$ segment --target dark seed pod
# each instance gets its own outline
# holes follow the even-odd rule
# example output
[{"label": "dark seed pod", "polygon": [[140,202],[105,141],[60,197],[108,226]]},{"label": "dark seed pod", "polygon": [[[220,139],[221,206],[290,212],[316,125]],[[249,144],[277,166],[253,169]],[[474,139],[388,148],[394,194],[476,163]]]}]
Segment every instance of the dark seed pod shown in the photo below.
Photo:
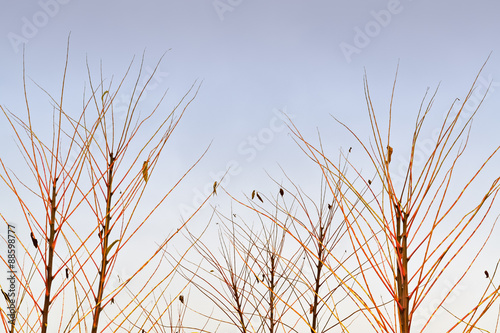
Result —
[{"label": "dark seed pod", "polygon": [[38,247],[38,242],[33,233],[32,231],[30,235],[32,240],[33,246],[37,249]]}]

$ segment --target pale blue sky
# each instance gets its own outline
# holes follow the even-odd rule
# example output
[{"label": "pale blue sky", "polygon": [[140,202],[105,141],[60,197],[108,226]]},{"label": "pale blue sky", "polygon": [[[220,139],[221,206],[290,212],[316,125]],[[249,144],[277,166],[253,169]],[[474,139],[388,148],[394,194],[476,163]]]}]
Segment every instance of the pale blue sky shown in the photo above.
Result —
[{"label": "pale blue sky", "polygon": [[[310,165],[297,148],[276,116],[278,108],[286,110],[304,133],[314,141],[317,127],[325,137],[333,155],[352,144],[352,139],[331,118],[330,113],[345,122],[367,139],[368,122],[363,91],[363,74],[366,69],[373,98],[381,116],[385,118],[396,67],[399,61],[399,73],[394,112],[394,134],[408,140],[419,105],[427,87],[434,89],[441,82],[433,116],[437,126],[454,99],[464,97],[480,67],[492,51],[492,55],[484,70],[482,82],[492,81],[492,89],[474,125],[476,140],[471,141],[472,150],[483,156],[500,143],[498,133],[500,98],[500,3],[492,0],[468,1],[394,0],[384,1],[225,0],[111,1],[48,0],[32,1],[4,0],[0,14],[0,104],[17,113],[24,112],[22,89],[22,43],[26,42],[26,60],[27,74],[54,95],[58,95],[68,35],[71,31],[69,85],[70,104],[79,107],[86,78],[85,56],[96,75],[101,59],[106,73],[121,76],[134,55],[139,58],[146,49],[145,64],[152,68],[163,53],[170,49],[160,67],[155,89],[144,100],[145,105],[153,105],[161,90],[172,89],[168,105],[172,105],[196,79],[204,79],[200,93],[178,128],[166,153],[167,167],[157,173],[180,175],[199,155],[213,138],[213,143],[208,155],[185,183],[169,207],[174,211],[191,204],[198,192],[213,185],[212,175],[221,173],[229,163],[236,163],[239,171],[226,186],[237,195],[268,183],[266,171],[279,180],[283,178],[278,163],[293,174],[305,176]],[[12,132],[3,120],[0,124],[0,137],[3,147],[0,155],[9,162],[9,156],[20,156],[12,148]],[[33,86],[33,98],[40,107],[39,115],[43,119],[51,113],[50,106]],[[297,181],[305,188],[316,189],[318,183],[310,184],[305,177]],[[172,218],[180,220],[180,212]]]},{"label": "pale blue sky", "polygon": [[[379,102],[380,113],[384,115],[398,60],[400,65],[395,114],[395,120],[413,120],[426,87],[433,89],[441,82],[440,98],[436,102],[436,117],[440,118],[454,98],[465,94],[474,76],[490,52],[492,56],[483,74],[485,79],[495,81],[499,74],[498,36],[500,24],[496,18],[500,6],[494,1],[459,2],[407,1],[336,2],[326,1],[171,1],[115,2],[45,0],[31,3],[11,1],[1,15],[1,61],[0,102],[11,110],[22,110],[21,70],[22,42],[26,41],[26,62],[28,75],[55,95],[58,91],[68,35],[71,31],[70,70],[71,93],[78,102],[86,80],[85,55],[96,74],[101,59],[106,73],[120,76],[133,56],[139,57],[146,49],[146,67],[153,67],[160,55],[170,49],[157,74],[157,86],[143,102],[153,104],[160,91],[168,88],[173,92],[169,101],[173,104],[195,79],[204,79],[203,88],[177,132],[177,137],[182,144],[179,159],[189,161],[213,138],[215,142],[198,175],[205,185],[213,181],[203,170],[223,171],[229,161],[236,160],[242,167],[241,177],[233,177],[232,185],[249,177],[262,177],[247,170],[268,170],[278,163],[286,164],[291,150],[296,151],[285,131],[278,133],[249,163],[250,151],[261,145],[250,142],[249,136],[255,136],[272,121],[275,109],[285,108],[303,130],[313,135],[318,125],[323,135],[334,135],[340,147],[346,135],[331,119],[330,113],[363,132],[367,125],[362,80],[366,68],[374,100]],[[492,94],[485,103],[484,118],[496,117],[500,92],[494,82]],[[479,134],[493,139],[487,130]],[[482,126],[494,125],[490,118]],[[2,131],[4,138],[10,132]]]}]

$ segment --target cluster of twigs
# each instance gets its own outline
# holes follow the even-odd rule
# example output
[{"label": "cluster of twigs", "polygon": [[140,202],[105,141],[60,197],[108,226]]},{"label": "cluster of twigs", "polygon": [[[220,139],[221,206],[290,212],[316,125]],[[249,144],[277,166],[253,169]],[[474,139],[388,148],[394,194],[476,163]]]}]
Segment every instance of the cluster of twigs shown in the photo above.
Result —
[{"label": "cluster of twigs", "polygon": [[[119,256],[138,232],[167,198],[179,182],[159,197],[151,210],[139,215],[141,200],[166,144],[187,108],[196,96],[199,86],[194,84],[174,108],[166,115],[161,104],[167,92],[147,115],[140,115],[139,103],[160,62],[141,88],[143,57],[126,112],[120,117],[115,113],[114,103],[131,70],[133,61],[115,88],[113,80],[94,79],[87,64],[91,96],[84,96],[82,111],[76,115],[65,108],[64,97],[69,49],[62,78],[60,98],[56,99],[46,92],[53,105],[52,137],[47,141],[37,130],[37,123],[32,120],[33,108],[28,99],[28,84],[24,73],[26,119],[2,107],[2,111],[13,130],[22,154],[34,180],[20,179],[1,160],[2,178],[17,198],[29,229],[32,244],[27,244],[24,235],[18,235],[18,241],[26,254],[26,258],[17,257],[19,268],[16,277],[19,288],[18,298],[7,301],[16,305],[16,319],[11,321],[2,307],[1,318],[5,332],[71,332],[76,331],[93,332],[132,328],[145,331],[159,323],[166,312],[155,312],[158,302],[149,309],[152,295],[163,295],[165,287],[175,273],[175,267],[169,268],[162,266],[162,279],[154,280],[151,276],[151,270],[160,270],[160,258],[166,245],[189,221],[175,227],[175,233],[161,240],[156,251],[146,254],[130,276],[122,277],[117,286],[110,283]],[[119,305],[117,300],[128,293],[134,295]],[[140,281],[139,288],[131,289],[131,281]]]},{"label": "cluster of twigs", "polygon": [[[0,107],[11,127],[34,182],[19,178],[0,159],[3,180],[19,202],[31,240],[29,245],[21,235],[17,239],[27,256],[17,258],[19,294],[13,300],[2,290],[8,304],[15,304],[16,316],[12,321],[3,307],[0,314],[5,332],[139,331],[204,332],[230,329],[242,332],[350,332],[364,330],[405,333],[430,330],[442,312],[449,314],[441,323],[449,332],[498,331],[498,319],[495,327],[483,320],[498,302],[500,287],[493,282],[497,271],[484,271],[488,281],[483,292],[466,311],[451,308],[447,303],[470,272],[492,234],[496,219],[492,214],[496,197],[500,188],[499,178],[493,178],[474,203],[463,200],[500,148],[496,148],[466,180],[457,179],[455,169],[462,164],[475,111],[466,116],[463,111],[475,88],[477,77],[461,104],[451,104],[432,148],[421,164],[415,163],[416,149],[436,95],[424,98],[414,125],[405,177],[401,187],[395,183],[391,126],[395,81],[389,106],[389,123],[385,135],[379,126],[366,78],[364,87],[372,135],[369,145],[347,126],[340,122],[358,143],[374,171],[370,178],[349,159],[351,148],[336,162],[324,152],[322,142],[314,146],[290,120],[289,129],[302,151],[321,171],[320,200],[301,190],[296,180],[286,177],[288,186],[276,181],[276,193],[269,197],[255,189],[243,201],[226,192],[220,181],[214,183],[213,195],[226,193],[239,208],[226,214],[215,208],[210,221],[218,224],[220,248],[185,228],[192,216],[180,225],[140,262],[131,275],[112,288],[110,282],[120,254],[185,176],[157,198],[152,210],[141,214],[141,200],[166,143],[199,90],[195,83],[174,108],[165,117],[158,114],[164,95],[150,113],[142,117],[138,110],[139,101],[155,71],[139,89],[142,62],[125,115],[119,120],[112,106],[130,71],[130,66],[117,86],[101,77],[96,81],[88,70],[90,96],[85,96],[82,111],[76,116],[64,108],[64,96],[68,61],[66,57],[60,96],[57,100],[48,95],[54,108],[51,139],[47,140],[37,132],[23,67],[26,118]],[[184,229],[189,249],[179,254],[165,251],[167,243]],[[215,309],[208,314],[188,302],[196,297],[209,301]],[[437,298],[433,294],[445,278],[454,281],[448,291]],[[203,318],[205,324],[186,325],[186,318],[193,313]],[[169,288],[177,273],[185,283],[170,295]],[[429,315],[417,317],[423,307],[431,308]],[[455,193],[451,187],[458,181],[464,190]],[[252,222],[241,211],[250,212],[258,221]],[[154,124],[154,128],[145,135],[145,124]],[[186,257],[190,248],[198,250],[191,257]],[[451,270],[458,263],[461,272]]]},{"label": "cluster of twigs", "polygon": [[[482,68],[461,104],[450,106],[432,149],[422,163],[414,163],[420,135],[436,95],[425,97],[415,123],[409,153],[410,157],[403,184],[396,186],[392,161],[391,125],[395,80],[389,108],[389,122],[387,133],[383,134],[378,122],[365,77],[365,93],[372,134],[369,146],[347,126],[338,121],[358,142],[376,173],[369,177],[348,159],[351,149],[336,162],[324,153],[322,144],[315,147],[290,120],[289,128],[302,150],[321,170],[323,183],[319,202],[300,190],[296,182],[288,178],[291,185],[287,190],[276,181],[277,195],[269,198],[255,190],[245,203],[231,196],[241,207],[255,213],[260,222],[257,229],[252,222],[233,213],[227,215],[217,212],[220,234],[221,251],[217,254],[209,244],[203,243],[196,245],[202,258],[200,262],[183,265],[185,274],[222,312],[240,332],[298,332],[357,331],[367,329],[377,332],[433,331],[432,325],[436,323],[450,332],[498,331],[498,321],[484,320],[486,314],[497,309],[500,287],[494,283],[495,272],[484,271],[489,282],[484,284],[484,292],[472,302],[467,302],[468,310],[458,307],[455,311],[448,300],[455,297],[492,234],[497,218],[491,215],[500,186],[499,178],[493,178],[474,203],[464,199],[488,163],[494,158],[500,147],[494,148],[479,167],[465,180],[455,176],[457,167],[464,164],[463,156],[468,142],[472,120],[478,110],[465,115],[464,109],[472,95]],[[451,281],[451,287],[439,296],[434,296],[444,281]],[[455,193],[452,188],[456,185],[464,190]],[[420,309],[426,307],[427,315],[419,315]],[[205,278],[211,274],[218,278]]]}]

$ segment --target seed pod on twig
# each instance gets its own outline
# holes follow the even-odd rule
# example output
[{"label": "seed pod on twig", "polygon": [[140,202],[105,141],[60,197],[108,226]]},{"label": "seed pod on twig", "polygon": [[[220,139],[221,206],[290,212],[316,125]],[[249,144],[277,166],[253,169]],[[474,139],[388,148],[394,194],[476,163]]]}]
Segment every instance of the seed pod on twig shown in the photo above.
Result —
[{"label": "seed pod on twig", "polygon": [[388,164],[391,162],[392,152],[393,154],[393,149],[392,147],[388,145],[387,148],[387,159],[386,163]]},{"label": "seed pod on twig", "polygon": [[148,179],[148,161],[144,161],[143,164],[142,172],[144,181],[147,183]]},{"label": "seed pod on twig", "polygon": [[32,231],[30,235],[31,236],[32,242],[34,247],[37,248],[38,248],[38,242],[33,233]]}]

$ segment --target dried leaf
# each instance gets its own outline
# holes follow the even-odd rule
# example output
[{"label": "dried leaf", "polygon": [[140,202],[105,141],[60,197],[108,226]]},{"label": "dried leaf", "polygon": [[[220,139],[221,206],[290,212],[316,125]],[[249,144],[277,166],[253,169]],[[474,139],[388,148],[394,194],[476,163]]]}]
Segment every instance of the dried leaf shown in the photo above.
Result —
[{"label": "dried leaf", "polygon": [[65,270],[66,278],[69,279],[69,270],[67,267]]},{"label": "dried leaf", "polygon": [[218,194],[216,192],[217,185],[217,181],[215,181],[213,185],[213,195],[214,195]]},{"label": "dried leaf", "polygon": [[183,304],[184,304],[184,297],[185,296],[181,295],[179,297],[180,302]]},{"label": "dried leaf", "polygon": [[3,289],[1,290],[4,297],[7,302],[7,303],[11,304],[12,302],[9,297],[8,294],[3,291]]},{"label": "dried leaf", "polygon": [[368,180],[368,184],[371,185],[372,181],[370,180]]},{"label": "dried leaf", "polygon": [[486,278],[489,278],[489,274],[487,270],[484,271]]},{"label": "dried leaf", "polygon": [[314,308],[313,304],[310,304],[310,309],[309,310],[310,314],[312,314],[314,309]]},{"label": "dried leaf", "polygon": [[393,148],[388,145],[387,148],[388,149],[387,154],[387,160],[386,162],[388,165],[391,161],[392,154],[393,152]]},{"label": "dried leaf", "polygon": [[252,192],[251,199],[254,199],[256,191],[254,189]]},{"label": "dried leaf", "polygon": [[143,164],[142,170],[143,176],[144,181],[147,183],[148,179],[148,161],[144,161]]},{"label": "dried leaf", "polygon": [[110,244],[106,250],[105,255],[107,258],[108,254],[112,248],[119,240],[116,240],[114,241]]},{"label": "dried leaf", "polygon": [[30,235],[31,236],[32,242],[34,247],[37,248],[38,248],[38,242],[33,233],[32,231]]},{"label": "dried leaf", "polygon": [[105,91],[104,92],[101,97],[102,102],[104,105],[104,98],[106,94],[109,94],[109,91],[107,90]]},{"label": "dried leaf", "polygon": [[281,188],[280,187],[279,193],[283,198],[284,195],[284,190]]},{"label": "dried leaf", "polygon": [[257,198],[263,203],[263,199],[261,197],[257,192],[256,194]]}]

